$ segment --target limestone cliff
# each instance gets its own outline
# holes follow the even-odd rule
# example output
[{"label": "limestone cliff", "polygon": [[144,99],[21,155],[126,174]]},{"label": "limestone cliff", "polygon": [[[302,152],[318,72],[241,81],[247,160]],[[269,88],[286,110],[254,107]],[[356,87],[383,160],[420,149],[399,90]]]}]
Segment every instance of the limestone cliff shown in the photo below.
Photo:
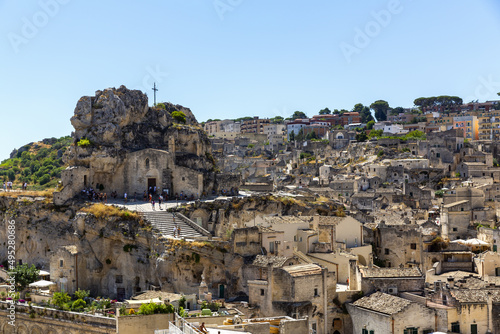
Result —
[{"label": "limestone cliff", "polygon": [[239,198],[235,198],[231,201],[220,201],[196,203],[186,207],[183,213],[191,219],[195,220],[200,219],[204,228],[212,232],[219,237],[227,237],[232,229],[245,227],[245,223],[251,222],[256,218],[275,215],[296,215],[311,216],[315,215],[332,216],[344,213],[344,207],[338,203],[324,198],[308,197],[284,197],[269,195],[257,196]]},{"label": "limestone cliff", "polygon": [[[200,160],[207,160],[199,166],[210,170],[213,164],[207,157],[207,153],[211,153],[211,146],[206,134],[198,124],[190,109],[169,103],[163,103],[165,108],[148,108],[148,97],[139,90],[129,90],[124,85],[119,88],[109,88],[102,91],[97,91],[94,97],[84,96],[78,101],[71,122],[75,129],[74,135],[75,143],[65,157],[65,161],[70,165],[88,167],[90,163],[97,160],[104,165],[108,164],[110,169],[119,162],[125,153],[150,148],[176,152],[196,154]],[[177,124],[172,116],[172,111],[182,111],[186,116],[186,124]],[[76,145],[82,138],[90,141],[89,145]],[[177,145],[177,149],[171,145]]]},{"label": "limestone cliff", "polygon": [[[82,211],[85,206],[76,202],[71,205],[59,207],[52,204],[46,198],[22,196],[18,198],[0,197],[0,240],[7,240],[7,221],[15,220],[16,231],[16,260],[35,265],[40,268],[50,269],[51,273],[58,273],[59,261],[58,250],[65,246],[74,246],[78,253],[77,261],[78,271],[78,288],[90,290],[93,296],[118,297],[117,288],[124,288],[125,299],[139,291],[143,291],[155,286],[160,287],[164,290],[180,293],[197,293],[202,273],[209,288],[214,294],[218,293],[219,284],[227,285],[229,295],[244,291],[241,274],[242,258],[227,251],[228,246],[223,243],[193,242],[176,241],[162,238],[150,225],[132,218],[128,219],[112,216],[98,218],[93,214]],[[0,264],[7,260],[7,246],[0,249]],[[122,276],[121,283],[117,283],[116,276]],[[55,275],[51,279],[56,282],[60,277]]]}]

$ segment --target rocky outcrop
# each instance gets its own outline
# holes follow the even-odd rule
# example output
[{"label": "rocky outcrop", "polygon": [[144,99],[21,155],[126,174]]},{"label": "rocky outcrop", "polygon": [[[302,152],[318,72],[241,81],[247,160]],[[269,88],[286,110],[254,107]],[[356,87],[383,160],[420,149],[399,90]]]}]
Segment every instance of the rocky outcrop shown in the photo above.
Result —
[{"label": "rocky outcrop", "polygon": [[[90,186],[95,188],[99,187],[107,192],[116,191],[120,196],[125,193],[141,193],[149,187],[150,180],[160,189],[166,189],[172,193],[181,192],[195,194],[210,193],[215,185],[215,164],[211,152],[211,145],[205,132],[198,124],[192,112],[187,108],[169,103],[161,103],[156,107],[150,108],[145,94],[137,90],[129,90],[124,85],[119,88],[110,88],[97,92],[93,97],[85,96],[78,101],[71,122],[75,129],[73,136],[74,142],[63,156],[63,161],[71,167],[62,172],[63,189],[54,195],[54,203],[60,205],[80,192],[84,188]],[[175,115],[176,111],[185,114],[185,122]]]},{"label": "rocky outcrop", "polygon": [[[26,197],[12,198],[0,196],[0,240],[7,240],[7,221],[14,221],[16,229],[16,259],[43,269],[48,270],[54,253],[63,246],[74,245],[78,251],[79,287],[91,291],[92,296],[103,296],[116,298],[116,275],[123,276],[123,286],[126,290],[126,297],[130,297],[138,288],[143,291],[149,289],[152,285],[161,287],[165,291],[171,291],[179,293],[198,293],[198,288],[204,274],[205,280],[214,295],[218,292],[219,284],[228,285],[230,295],[243,291],[241,272],[242,258],[227,251],[226,243],[190,242],[179,240],[165,239],[147,224],[133,219],[125,219],[114,216],[98,218],[81,210],[83,206],[75,201],[72,205],[56,207],[43,197]],[[0,263],[8,258],[7,247],[3,247],[0,251]],[[59,265],[59,258],[54,258],[53,265]]]},{"label": "rocky outcrop", "polygon": [[[148,97],[139,90],[130,90],[123,86],[117,89],[109,88],[102,91],[96,91],[96,95],[92,97],[87,96],[80,98],[75,109],[71,122],[75,129],[74,136],[76,144],[82,139],[88,139],[91,143],[87,146],[73,146],[71,152],[65,157],[70,165],[78,165],[78,161],[85,165],[85,157],[97,152],[106,156],[118,156],[126,152],[131,152],[149,148],[172,150],[169,138],[174,137],[180,146],[187,145],[187,143],[197,142],[201,144],[201,151],[208,151],[211,147],[206,135],[199,126],[191,110],[180,105],[174,105],[170,103],[161,103],[165,108],[148,108]],[[173,111],[182,111],[186,116],[186,124],[177,124],[172,115]]]}]

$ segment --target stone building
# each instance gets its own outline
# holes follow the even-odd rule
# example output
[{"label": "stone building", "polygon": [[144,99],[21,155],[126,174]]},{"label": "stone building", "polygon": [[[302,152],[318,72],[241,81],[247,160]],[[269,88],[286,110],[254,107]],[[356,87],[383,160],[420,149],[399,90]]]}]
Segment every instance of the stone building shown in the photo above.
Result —
[{"label": "stone building", "polygon": [[[500,333],[500,318],[497,316],[500,311],[500,289],[490,287],[485,283],[477,282],[474,287],[468,288],[464,288],[452,283],[446,285],[442,282],[435,282],[434,291],[428,297],[431,302],[436,304],[446,310],[446,314],[442,314],[442,318],[447,320],[448,328],[444,331],[455,333]],[[461,280],[465,283],[467,281]]]},{"label": "stone building", "polygon": [[328,317],[329,302],[333,299],[335,291],[335,279],[334,275],[330,274],[327,269],[314,264],[302,264],[267,270],[270,274],[266,279],[248,281],[249,293],[249,304],[258,307],[259,313],[266,316],[273,316],[284,315],[302,317],[307,315],[310,319],[311,329],[323,334],[330,333],[330,326],[333,326],[332,322]]},{"label": "stone building", "polygon": [[[129,90],[123,86],[117,89],[111,88],[99,91],[92,97],[82,97],[78,102],[71,122],[75,129],[74,136],[75,141],[63,158],[70,167],[62,172],[62,191],[54,193],[54,202],[60,205],[86,188],[91,188],[109,193],[115,190],[121,198],[126,192],[131,199],[134,194],[141,195],[151,187],[171,195],[181,192],[198,197],[217,188],[216,179],[210,141],[197,122],[190,110],[179,105],[164,103],[165,108],[149,108],[147,96],[139,91]],[[173,111],[181,111],[186,117],[185,124],[172,116]]]},{"label": "stone building", "polygon": [[429,333],[439,330],[443,330],[443,328],[436,328],[436,312],[419,303],[381,292],[377,292],[362,298],[353,303],[347,304],[347,309],[352,319],[354,325],[354,329],[353,333],[416,333]]},{"label": "stone building", "polygon": [[397,295],[403,292],[422,292],[424,289],[425,277],[418,267],[408,268],[360,268],[361,280],[361,289],[363,293],[368,294],[377,291],[393,295]]},{"label": "stone building", "polygon": [[412,224],[399,225],[393,226],[384,224],[380,224],[375,233],[375,249],[379,260],[384,262],[385,267],[396,267],[409,268],[418,267],[422,269],[424,251],[423,246],[422,233],[418,230],[416,225]]},{"label": "stone building", "polygon": [[[67,292],[68,294],[72,294],[80,288],[79,283],[79,275],[84,273],[78,273],[79,265],[78,258],[79,252],[76,245],[69,245],[61,247],[54,252],[53,253],[50,258],[50,277],[57,285],[58,290],[62,292]],[[80,268],[81,271],[84,268]]]}]

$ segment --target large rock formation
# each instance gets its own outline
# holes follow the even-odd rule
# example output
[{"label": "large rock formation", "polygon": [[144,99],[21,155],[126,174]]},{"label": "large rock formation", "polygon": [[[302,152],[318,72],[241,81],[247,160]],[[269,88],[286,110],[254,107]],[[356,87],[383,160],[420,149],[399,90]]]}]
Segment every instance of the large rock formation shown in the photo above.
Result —
[{"label": "large rock formation", "polygon": [[196,120],[190,109],[168,103],[162,103],[166,108],[149,108],[147,95],[137,90],[129,90],[124,85],[117,89],[109,88],[102,91],[97,91],[94,97],[84,96],[78,101],[71,122],[75,130],[74,136],[76,141],[84,138],[89,139],[93,148],[105,147],[120,150],[135,151],[147,148],[167,149],[169,144],[168,138],[176,133],[181,129],[172,126],[175,122],[171,114],[175,111],[182,111],[186,116],[186,124],[180,128],[187,128],[198,135],[200,144],[208,146],[203,149],[208,150],[209,143],[208,139],[200,129]]},{"label": "large rock formation", "polygon": [[[150,289],[151,285],[158,286],[165,291],[181,293],[197,293],[203,274],[210,291],[216,296],[220,284],[228,285],[228,292],[232,295],[244,290],[241,274],[243,259],[239,256],[228,252],[226,243],[188,242],[181,240],[166,239],[156,232],[148,223],[138,221],[134,217],[126,218],[110,215],[98,218],[94,214],[83,212],[81,203],[76,201],[72,204],[58,207],[48,202],[46,198],[25,196],[15,197],[0,196],[0,240],[8,240],[9,221],[14,221],[16,234],[16,260],[35,265],[51,272],[51,280],[58,283],[64,275],[79,288],[91,291],[92,296],[104,296],[112,298],[128,298],[137,292]],[[74,248],[78,254],[72,261],[67,261],[77,270],[61,272],[60,267],[61,251],[69,246]],[[7,246],[0,249],[0,263],[7,266],[8,252]],[[118,292],[121,288],[124,294],[120,297]],[[116,276],[121,276],[121,282],[117,281]],[[66,288],[72,287],[69,282]]]},{"label": "large rock formation", "polygon": [[[200,195],[204,192],[208,193],[217,186],[210,143],[205,133],[190,110],[182,106],[164,102],[153,108],[148,107],[148,99],[144,93],[121,86],[119,89],[109,88],[98,92],[92,97],[84,96],[78,102],[71,122],[75,129],[74,135],[74,143],[64,156],[64,160],[70,167],[62,173],[63,190],[54,196],[55,203],[60,205],[86,187],[103,188],[105,192],[117,191],[120,195],[126,192],[130,194],[136,192],[140,194],[153,185],[172,194],[179,192]],[[186,123],[181,123],[171,115],[176,111],[181,111],[186,117]]]}]

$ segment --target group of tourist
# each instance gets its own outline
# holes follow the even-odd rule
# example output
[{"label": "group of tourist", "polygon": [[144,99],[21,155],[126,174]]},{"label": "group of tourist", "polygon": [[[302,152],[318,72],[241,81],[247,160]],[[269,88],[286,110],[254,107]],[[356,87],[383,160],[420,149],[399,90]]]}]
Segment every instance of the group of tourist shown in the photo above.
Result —
[{"label": "group of tourist", "polygon": [[4,181],[3,186],[4,191],[12,191],[12,187],[13,183],[10,181],[9,180],[6,184]]},{"label": "group of tourist", "polygon": [[88,200],[93,201],[97,201],[107,203],[107,193],[103,192],[99,192],[95,191],[92,187],[87,187],[89,188],[84,188],[82,192],[86,197],[87,195]]}]

